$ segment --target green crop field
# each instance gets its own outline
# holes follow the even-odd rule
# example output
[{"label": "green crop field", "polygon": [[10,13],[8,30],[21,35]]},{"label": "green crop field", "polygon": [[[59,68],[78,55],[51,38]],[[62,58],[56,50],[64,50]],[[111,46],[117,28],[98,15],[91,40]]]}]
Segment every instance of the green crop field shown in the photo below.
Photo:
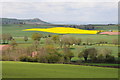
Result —
[{"label": "green crop field", "polygon": [[112,68],[104,68],[100,67],[86,66],[78,65],[62,64],[53,64],[37,63],[21,62],[14,62],[8,61],[4,61],[2,62],[3,68],[3,78],[118,78],[118,69]]}]

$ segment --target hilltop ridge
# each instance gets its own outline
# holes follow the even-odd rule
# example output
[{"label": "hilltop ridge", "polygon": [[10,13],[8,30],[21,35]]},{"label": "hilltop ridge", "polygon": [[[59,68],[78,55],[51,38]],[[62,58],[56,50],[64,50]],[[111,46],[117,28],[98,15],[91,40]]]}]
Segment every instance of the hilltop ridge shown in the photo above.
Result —
[{"label": "hilltop ridge", "polygon": [[0,18],[0,19],[3,25],[4,24],[51,24],[49,23],[44,21],[39,19],[40,18],[27,19],[22,19],[8,18]]}]

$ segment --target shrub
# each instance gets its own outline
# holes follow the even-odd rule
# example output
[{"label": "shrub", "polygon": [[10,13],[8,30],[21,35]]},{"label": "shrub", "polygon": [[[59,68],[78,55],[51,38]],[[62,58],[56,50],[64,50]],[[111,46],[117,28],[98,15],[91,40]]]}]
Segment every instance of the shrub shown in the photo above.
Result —
[{"label": "shrub", "polygon": [[47,63],[48,61],[47,56],[40,56],[37,60],[38,62],[43,63]]},{"label": "shrub", "polygon": [[2,56],[2,61],[15,61],[15,58],[12,56],[8,56],[4,55],[6,56]]},{"label": "shrub", "polygon": [[70,58],[66,56],[64,56],[64,63],[69,63],[70,62]]},{"label": "shrub", "polygon": [[81,62],[80,58],[76,57],[73,57],[71,60],[71,62]]},{"label": "shrub", "polygon": [[2,56],[2,61],[9,61],[9,57],[7,56]]},{"label": "shrub", "polygon": [[34,62],[38,62],[38,57],[33,57],[32,60]]},{"label": "shrub", "polygon": [[97,57],[92,57],[91,60],[93,62],[97,62]]},{"label": "shrub", "polygon": [[120,57],[118,57],[116,61],[118,65],[119,63],[120,65]]},{"label": "shrub", "polygon": [[32,57],[28,56],[22,56],[18,59],[21,61],[26,62],[33,62],[33,61]]},{"label": "shrub", "polygon": [[83,43],[83,45],[86,45],[86,43]]},{"label": "shrub", "polygon": [[58,55],[54,54],[49,54],[48,57],[48,63],[55,63],[59,62],[60,58]]},{"label": "shrub", "polygon": [[64,57],[60,57],[58,63],[64,63]]}]

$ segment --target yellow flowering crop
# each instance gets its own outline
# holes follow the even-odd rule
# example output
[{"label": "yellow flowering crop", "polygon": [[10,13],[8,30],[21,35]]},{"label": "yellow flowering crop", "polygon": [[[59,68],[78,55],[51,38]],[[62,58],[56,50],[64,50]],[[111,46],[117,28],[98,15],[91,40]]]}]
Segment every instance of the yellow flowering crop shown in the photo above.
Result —
[{"label": "yellow flowering crop", "polygon": [[52,28],[38,28],[26,29],[22,31],[40,31],[53,33],[64,34],[97,34],[98,31],[94,30],[85,30],[73,28],[63,27],[56,27]]}]

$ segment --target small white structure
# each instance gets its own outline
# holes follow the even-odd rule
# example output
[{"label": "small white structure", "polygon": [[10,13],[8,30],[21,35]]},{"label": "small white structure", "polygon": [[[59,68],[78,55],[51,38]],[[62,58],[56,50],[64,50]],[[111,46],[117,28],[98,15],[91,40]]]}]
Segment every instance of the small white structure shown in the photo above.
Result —
[{"label": "small white structure", "polygon": [[75,44],[72,45],[75,46]]}]

